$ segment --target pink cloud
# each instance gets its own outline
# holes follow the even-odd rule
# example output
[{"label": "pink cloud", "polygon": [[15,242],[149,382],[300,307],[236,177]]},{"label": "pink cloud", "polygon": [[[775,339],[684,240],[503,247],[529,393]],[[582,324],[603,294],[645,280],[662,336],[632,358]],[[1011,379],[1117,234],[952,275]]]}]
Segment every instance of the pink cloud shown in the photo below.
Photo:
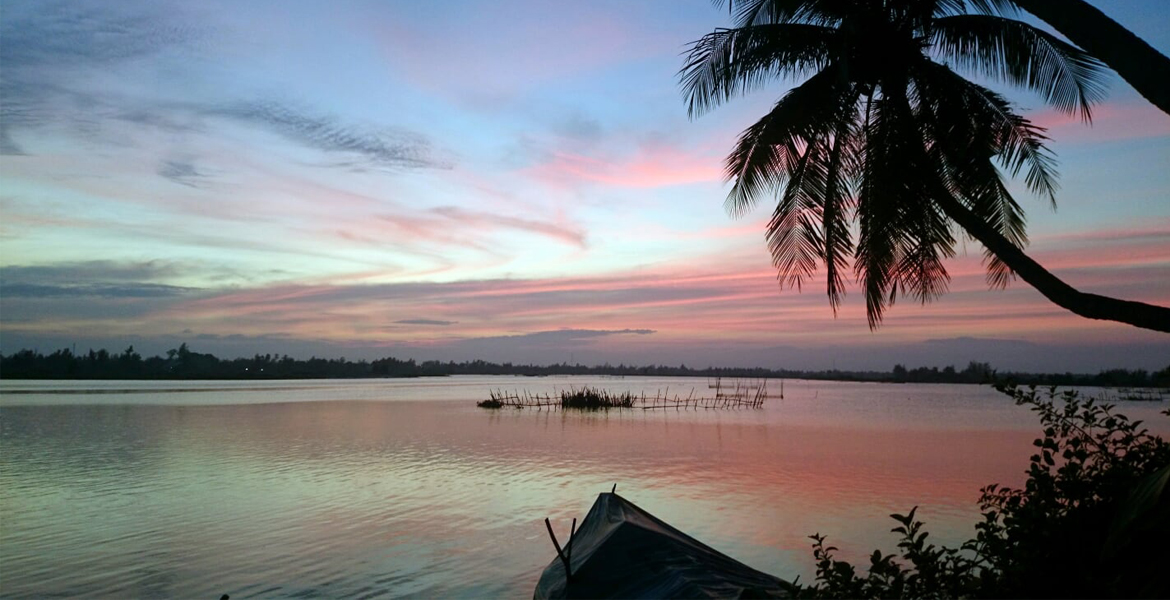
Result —
[{"label": "pink cloud", "polygon": [[[70,314],[21,327],[59,331],[104,329],[117,331],[170,332],[186,330],[219,335],[246,335],[382,345],[408,344],[447,347],[480,338],[570,329],[607,330],[652,329],[653,335],[574,342],[617,350],[716,346],[730,343],[763,346],[780,344],[821,348],[834,343],[854,348],[948,337],[993,337],[1036,340],[1123,340],[1141,333],[1126,326],[1083,319],[1052,304],[1024,282],[1016,282],[1007,291],[987,290],[977,245],[972,244],[968,254],[946,263],[952,275],[949,294],[925,306],[904,297],[888,311],[883,327],[873,334],[867,327],[863,297],[853,284],[837,318],[828,307],[822,278],[808,282],[803,293],[779,289],[774,272],[758,254],[710,262],[678,260],[656,266],[593,277],[398,283],[366,283],[387,273],[381,269],[363,269],[346,278],[193,293],[196,297],[178,298],[129,322],[106,316],[98,320]],[[1117,240],[1104,233],[1041,238],[1030,252],[1040,262],[1080,290],[1170,305],[1170,246],[1155,224],[1135,230],[1146,234],[1126,236],[1127,229],[1116,230]],[[511,227],[511,223],[497,224],[489,216],[457,214],[472,226],[483,219],[487,226]],[[454,323],[443,328],[426,325],[438,321]]]},{"label": "pink cloud", "polygon": [[1032,242],[1040,244],[1100,242],[1119,243],[1131,243],[1138,240],[1152,240],[1170,244],[1170,218],[1154,216],[1147,219],[1140,226],[1125,228],[1117,228],[1050,234],[1035,238]]},{"label": "pink cloud", "polygon": [[[505,335],[567,327],[595,329],[651,328],[659,332],[655,340],[739,340],[760,343],[781,340],[819,345],[856,338],[885,341],[921,339],[946,335],[1047,335],[1055,331],[1109,331],[1118,325],[1090,322],[1056,307],[1022,282],[1005,292],[987,290],[979,271],[955,277],[952,293],[925,307],[905,298],[888,311],[886,325],[870,339],[861,296],[854,291],[835,320],[822,293],[813,284],[802,294],[779,291],[770,272],[737,271],[729,273],[638,274],[612,277],[518,281],[500,280],[438,284],[288,287],[256,289],[199,300],[176,307],[172,316],[260,332],[276,326],[290,328],[289,334],[334,339],[391,340],[435,343],[486,336]],[[425,327],[388,323],[420,318],[459,322],[437,333]],[[1149,281],[1149,276],[1170,270],[1134,267],[1127,280]]]},{"label": "pink cloud", "polygon": [[[297,227],[297,237],[311,236],[335,249],[361,247],[362,251],[383,254],[386,260],[398,262],[405,256],[426,260],[428,266],[420,270],[412,268],[411,274],[416,277],[446,271],[458,266],[479,268],[509,261],[498,240],[515,238],[518,234],[536,236],[579,249],[587,248],[587,234],[583,227],[558,212],[553,218],[511,215],[504,211],[492,212],[465,209],[453,206],[441,206],[427,209],[401,208],[393,212],[354,212],[342,211]],[[467,256],[452,255],[461,248],[477,253],[474,263],[469,263]]]},{"label": "pink cloud", "polygon": [[1069,115],[1048,109],[1027,116],[1035,124],[1048,129],[1047,135],[1055,141],[1080,144],[1118,141],[1170,135],[1170,117],[1147,103],[1143,102],[1126,103],[1106,102],[1093,108],[1093,119],[1091,125],[1084,123],[1077,115]]},{"label": "pink cloud", "polygon": [[572,225],[562,222],[553,222],[475,211],[470,211],[451,206],[433,208],[431,212],[464,227],[479,229],[512,229],[541,235],[582,248],[586,248],[586,239],[584,231]]},{"label": "pink cloud", "polygon": [[722,181],[721,160],[715,156],[689,154],[665,145],[643,146],[634,156],[626,158],[599,158],[566,152],[554,152],[550,159],[526,170],[526,174],[536,179],[560,186],[574,186],[587,182],[630,188],[649,188],[705,182]]}]

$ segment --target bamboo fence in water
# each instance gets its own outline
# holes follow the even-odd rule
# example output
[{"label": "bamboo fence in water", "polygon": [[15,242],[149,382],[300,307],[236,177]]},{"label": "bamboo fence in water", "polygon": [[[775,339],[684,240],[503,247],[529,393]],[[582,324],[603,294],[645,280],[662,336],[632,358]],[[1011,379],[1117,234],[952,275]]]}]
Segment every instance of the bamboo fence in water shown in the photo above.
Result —
[{"label": "bamboo fence in water", "polygon": [[635,410],[666,410],[733,409],[762,408],[764,401],[770,397],[766,380],[735,380],[726,384],[719,378],[708,388],[716,390],[714,396],[696,395],[694,386],[686,396],[670,395],[670,388],[655,391],[651,397],[644,390],[639,396],[629,392],[616,393],[597,388],[586,387],[541,394],[527,391],[489,390],[489,399],[477,403],[479,407],[493,409],[506,408],[548,410],[566,409],[589,410],[628,409]]}]

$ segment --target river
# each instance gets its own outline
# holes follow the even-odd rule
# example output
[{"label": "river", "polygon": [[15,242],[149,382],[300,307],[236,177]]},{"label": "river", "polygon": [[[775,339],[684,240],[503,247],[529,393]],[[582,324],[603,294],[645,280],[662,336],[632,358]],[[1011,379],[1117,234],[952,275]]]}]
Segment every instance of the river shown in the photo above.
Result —
[{"label": "river", "polygon": [[[775,576],[808,581],[814,573],[808,535],[819,532],[842,548],[842,557],[860,559],[876,548],[896,549],[888,514],[918,507],[934,542],[956,543],[973,534],[980,486],[994,482],[1021,485],[1038,422],[1027,409],[985,386],[786,381],[759,410],[663,410],[594,413],[476,408],[491,389],[544,392],[596,384],[617,391],[709,394],[707,379],[462,376],[405,380],[215,381],[213,382],[0,381],[0,596],[120,596],[120,597],[529,597],[542,569],[555,555],[542,520],[549,516],[563,541],[572,518],[584,516],[597,494],[616,484],[619,494],[724,553]],[[1125,403],[1121,411],[1166,430],[1161,404]]]}]

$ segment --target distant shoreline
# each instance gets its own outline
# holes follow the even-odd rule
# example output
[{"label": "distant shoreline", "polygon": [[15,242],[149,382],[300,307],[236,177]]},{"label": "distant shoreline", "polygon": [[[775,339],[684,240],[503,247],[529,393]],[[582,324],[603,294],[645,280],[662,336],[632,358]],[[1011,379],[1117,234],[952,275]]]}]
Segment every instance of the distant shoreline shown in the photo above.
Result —
[{"label": "distant shoreline", "polygon": [[75,354],[67,348],[45,355],[28,349],[0,357],[0,380],[270,380],[411,378],[432,376],[473,375],[554,376],[559,375],[798,379],[836,381],[892,383],[953,383],[980,384],[1002,381],[1040,385],[1150,388],[1170,388],[1170,367],[1151,373],[1144,370],[1113,369],[1094,374],[997,372],[989,363],[970,362],[965,369],[928,367],[908,368],[896,364],[891,371],[811,371],[779,369],[719,367],[691,368],[686,366],[582,365],[578,364],[522,365],[479,360],[459,362],[422,361],[389,357],[372,361],[313,358],[303,360],[268,354],[247,358],[221,359],[210,354],[193,352],[184,344],[166,355],[144,358],[131,347],[118,354],[103,350]]}]

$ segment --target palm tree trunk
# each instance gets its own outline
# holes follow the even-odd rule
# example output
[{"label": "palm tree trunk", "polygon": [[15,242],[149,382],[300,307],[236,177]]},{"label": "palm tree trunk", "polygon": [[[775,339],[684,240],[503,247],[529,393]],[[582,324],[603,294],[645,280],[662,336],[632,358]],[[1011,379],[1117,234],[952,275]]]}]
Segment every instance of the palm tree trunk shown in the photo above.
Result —
[{"label": "palm tree trunk", "polygon": [[948,194],[940,194],[936,200],[945,213],[996,255],[1021,278],[1054,303],[1083,317],[1120,322],[1141,328],[1170,333],[1170,308],[1138,302],[1122,300],[1078,291],[1046,270],[970,210]]},{"label": "palm tree trunk", "polygon": [[1014,0],[1015,4],[1049,24],[1075,44],[1108,65],[1144,97],[1164,112],[1170,114],[1170,59],[1096,8],[1083,0]]}]

